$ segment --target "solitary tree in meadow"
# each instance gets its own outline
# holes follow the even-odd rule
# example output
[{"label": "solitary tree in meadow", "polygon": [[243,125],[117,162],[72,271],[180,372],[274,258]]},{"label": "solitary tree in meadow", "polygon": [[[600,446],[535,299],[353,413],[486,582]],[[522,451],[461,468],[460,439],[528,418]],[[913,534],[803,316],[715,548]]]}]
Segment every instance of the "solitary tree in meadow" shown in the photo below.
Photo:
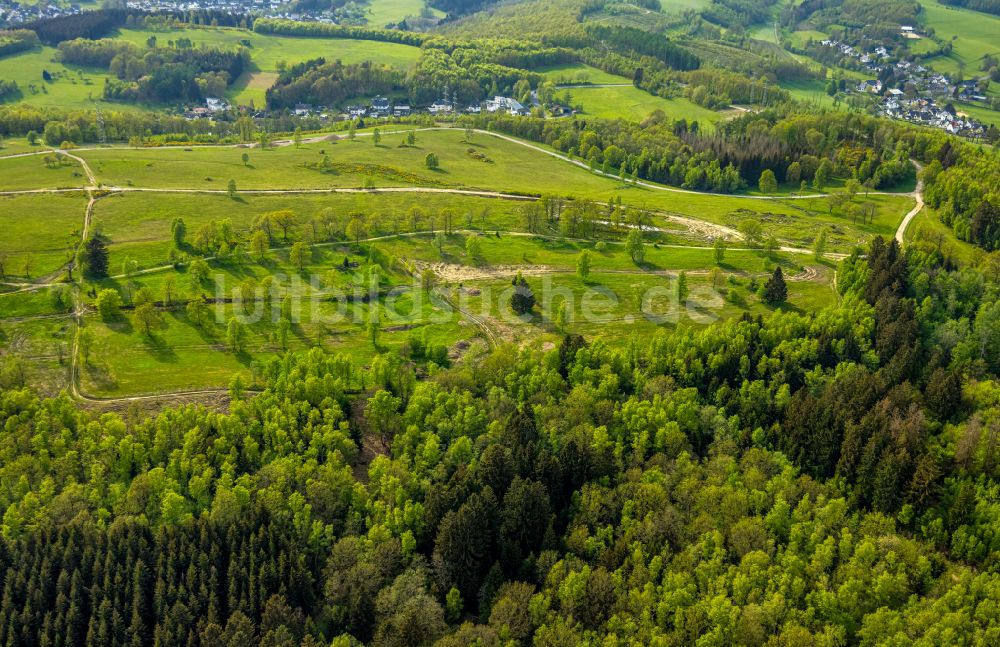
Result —
[{"label": "solitary tree in meadow", "polygon": [[235,180],[230,179],[227,186],[227,190],[229,198],[235,199],[237,192],[237,186]]},{"label": "solitary tree in meadow", "polygon": [[466,252],[470,261],[476,261],[480,259],[482,252],[481,243],[478,236],[472,235],[466,239]]},{"label": "solitary tree in meadow", "polygon": [[591,260],[590,251],[584,250],[578,258],[576,269],[577,275],[583,279],[587,279],[591,272]]},{"label": "solitary tree in meadow", "polygon": [[87,269],[91,276],[97,278],[102,278],[108,276],[108,265],[109,263],[107,247],[103,237],[98,234],[94,234],[88,241],[85,247],[84,256]]},{"label": "solitary tree in meadow", "polygon": [[827,228],[822,228],[816,238],[813,247],[814,256],[817,261],[822,260],[825,254],[827,244],[828,230]]},{"label": "solitary tree in meadow", "polygon": [[183,218],[177,217],[172,221],[171,228],[171,234],[174,245],[177,249],[182,248],[186,234],[186,225]]},{"label": "solitary tree in meadow", "polygon": [[682,304],[686,301],[690,292],[686,272],[682,272],[678,275],[677,284],[678,302]]},{"label": "solitary tree in meadow", "polygon": [[784,303],[787,298],[787,286],[780,266],[777,266],[773,273],[764,286],[762,296],[764,302],[772,306],[776,306]]},{"label": "solitary tree in meadow", "polygon": [[626,239],[625,246],[626,251],[635,264],[643,264],[645,254],[645,249],[642,232],[637,228],[633,228],[629,233]]},{"label": "solitary tree in meadow", "polygon": [[362,221],[357,217],[352,217],[345,228],[345,233],[347,237],[353,239],[356,245],[358,244],[361,238],[365,237],[366,233]]},{"label": "solitary tree in meadow", "polygon": [[523,315],[531,312],[535,306],[536,300],[535,296],[529,285],[520,272],[518,273],[511,283],[514,287],[514,292],[511,297],[510,304],[513,311],[518,315]]}]

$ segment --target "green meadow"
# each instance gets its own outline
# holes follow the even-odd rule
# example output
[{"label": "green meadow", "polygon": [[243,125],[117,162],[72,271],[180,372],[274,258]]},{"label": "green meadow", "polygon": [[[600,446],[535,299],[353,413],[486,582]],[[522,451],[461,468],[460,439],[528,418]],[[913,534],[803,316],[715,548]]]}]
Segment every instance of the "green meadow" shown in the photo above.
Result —
[{"label": "green meadow", "polygon": [[[21,96],[16,100],[37,106],[62,108],[67,110],[91,108],[102,99],[104,81],[109,76],[105,70],[78,66],[66,66],[57,60],[58,50],[46,46],[0,58],[0,79],[15,81],[21,90]],[[47,71],[52,77],[51,81],[43,80],[43,71]],[[132,107],[134,104],[114,104],[118,107]]]},{"label": "green meadow", "polygon": [[572,96],[572,105],[582,105],[584,115],[606,119],[624,118],[633,121],[641,121],[657,110],[662,110],[669,118],[712,123],[724,118],[730,113],[711,110],[698,105],[684,97],[664,98],[650,94],[631,85],[611,87],[575,87],[569,90]]},{"label": "green meadow", "polygon": [[45,276],[57,271],[66,263],[68,255],[79,245],[87,200],[82,193],[8,195],[0,196],[0,254],[4,259],[4,274],[21,279],[33,279]]},{"label": "green meadow", "polygon": [[1000,55],[1000,17],[967,9],[944,6],[936,2],[924,2],[922,15],[923,25],[934,28],[938,38],[952,41],[953,49],[948,57],[936,57],[929,60],[930,65],[939,71],[952,74],[964,69],[966,77],[978,72],[979,63],[986,54]]},{"label": "green meadow", "polygon": [[0,157],[0,191],[12,191],[37,189],[83,188],[87,183],[87,177],[78,163],[70,158],[49,151],[42,151],[34,155],[12,156]]},{"label": "green meadow", "polygon": [[[890,236],[913,201],[909,194],[856,196],[853,202],[874,207],[874,220],[860,223],[843,206],[836,210],[827,196],[795,199],[788,187],[773,199],[671,191],[622,183],[517,142],[457,129],[418,131],[415,146],[400,146],[404,134],[386,132],[378,146],[371,135],[268,149],[233,147],[83,148],[73,151],[87,162],[107,191],[97,196],[90,225],[108,240],[110,278],[83,282],[78,294],[92,346],[79,371],[82,392],[101,397],[224,387],[234,374],[252,374],[256,362],[289,348],[323,347],[366,363],[376,352],[405,346],[424,335],[441,349],[460,354],[474,336],[489,341],[555,341],[563,330],[622,341],[662,326],[704,325],[714,319],[767,311],[755,290],[777,263],[791,276],[789,309],[818,307],[831,299],[832,267],[807,255],[751,249],[730,234],[752,220],[784,245],[809,248],[820,229],[829,229],[828,250],[846,252],[875,233]],[[0,349],[27,348],[27,368],[52,389],[65,384],[74,324],[66,315],[72,297],[59,286],[22,290],[22,283],[57,280],[80,241],[87,201],[83,191],[20,193],[0,198],[0,224],[8,234],[0,243],[9,284],[0,298]],[[629,208],[649,212],[644,261],[638,264],[624,251],[624,229],[600,234],[601,241],[563,238],[558,223],[543,222],[538,233],[525,232],[524,200],[447,193],[450,188],[592,199],[602,204],[619,198]],[[46,168],[42,155],[5,158],[4,190],[17,191],[84,185],[82,169],[75,163]],[[512,318],[503,291],[521,269],[549,306],[529,319]],[[270,276],[273,298],[288,296],[300,304],[302,315],[283,333],[264,302],[244,301],[243,288],[259,287]],[[250,250],[247,240],[260,215],[290,210],[296,219],[288,234],[275,228],[264,256]],[[142,288],[156,301],[162,320],[149,335],[137,330],[129,309]],[[199,229],[229,221],[237,247],[195,249]],[[95,313],[95,292],[110,287],[122,293],[126,307],[121,315],[105,322]],[[227,339],[228,319],[245,311],[264,315],[248,323],[245,351],[234,352]],[[679,308],[669,297],[682,270],[697,301]],[[604,320],[582,317],[583,298],[614,301]],[[184,304],[191,299],[209,299],[212,320],[192,322]],[[573,300],[565,329],[556,326],[554,302],[541,292]],[[189,272],[191,258],[206,256],[212,277],[197,282]],[[584,249],[592,254],[592,273],[585,280],[576,275],[576,262]],[[175,250],[169,227],[178,216],[186,222],[187,236]],[[428,268],[436,279],[435,297],[425,293],[416,279]],[[731,238],[719,263],[710,240],[719,234]],[[299,241],[309,244],[307,256],[296,261],[290,248]],[[427,169],[424,158],[431,151],[439,157],[440,169]],[[379,321],[376,343],[369,338],[371,316]],[[363,187],[411,189],[372,193]],[[226,192],[231,178],[238,187],[233,197]],[[454,233],[439,237],[448,219]]]},{"label": "green meadow", "polygon": [[375,27],[381,27],[391,24],[395,24],[407,18],[422,15],[424,11],[429,11],[431,15],[440,18],[444,16],[443,12],[429,7],[421,0],[369,0],[367,14],[368,25]]}]

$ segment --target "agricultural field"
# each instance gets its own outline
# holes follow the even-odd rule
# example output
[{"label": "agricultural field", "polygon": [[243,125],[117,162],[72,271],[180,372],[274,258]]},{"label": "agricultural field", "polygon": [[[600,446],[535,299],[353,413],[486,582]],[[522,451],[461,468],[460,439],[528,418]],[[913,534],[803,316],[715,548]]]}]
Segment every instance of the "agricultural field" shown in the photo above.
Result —
[{"label": "agricultural field", "polygon": [[[28,366],[47,384],[65,384],[77,324],[87,330],[87,358],[76,357],[80,392],[102,398],[161,392],[224,388],[235,373],[251,379],[256,364],[287,349],[321,347],[365,363],[384,350],[427,346],[452,355],[498,339],[556,341],[565,330],[593,336],[612,329],[620,340],[664,326],[702,326],[720,318],[769,311],[755,292],[774,266],[781,265],[790,281],[788,309],[807,309],[829,303],[833,273],[831,261],[817,262],[808,250],[820,229],[828,228],[828,252],[846,253],[875,233],[890,236],[913,201],[909,194],[856,196],[872,207],[872,221],[861,224],[824,196],[798,197],[787,187],[774,196],[724,196],[623,184],[519,141],[452,129],[417,131],[414,146],[398,147],[403,133],[385,134],[377,147],[370,135],[267,149],[230,147],[76,149],[103,187],[94,204],[88,225],[107,240],[110,278],[85,283],[75,296],[64,286],[48,287],[80,243],[86,203],[83,192],[11,194],[0,199],[0,217],[4,224],[9,292],[0,296],[0,328],[12,330],[4,348],[30,348]],[[626,209],[645,214],[646,254],[638,263],[624,249],[625,228],[590,239],[569,239],[551,222],[533,233],[525,232],[524,208],[541,193],[605,203],[620,199]],[[79,164],[49,170],[37,155],[0,160],[13,170],[3,175],[1,192],[87,183]],[[521,271],[545,301],[536,317],[514,317],[506,304],[512,279]],[[266,250],[252,249],[248,241],[254,224],[280,213],[292,214],[287,231],[275,226]],[[138,330],[129,315],[137,300],[151,298],[162,312],[151,331]],[[123,294],[124,313],[104,319],[96,310],[95,294],[110,287]],[[788,251],[753,248],[740,232],[747,222],[755,222]],[[239,243],[221,250],[199,248],[201,232],[223,228]],[[239,350],[234,352],[228,324],[237,315],[248,318]],[[204,299],[210,315],[193,320],[185,304]],[[286,296],[297,305],[290,328],[279,322]],[[191,275],[191,261],[201,255],[208,261],[209,277]],[[591,254],[591,272],[582,278],[575,267],[584,250]],[[188,233],[179,245],[172,236],[172,222],[183,218]],[[679,305],[675,293],[683,271],[690,303]],[[85,307],[79,324],[65,316],[74,301]],[[36,220],[23,219],[26,212],[47,214],[40,236]],[[428,151],[439,156],[440,170],[425,168]],[[722,261],[711,243],[716,237],[725,241]],[[61,326],[27,325],[55,318]],[[230,178],[238,184],[235,196],[226,192]],[[380,332],[372,341],[372,316]],[[427,293],[427,272],[436,286]],[[268,281],[270,297],[259,296]]]},{"label": "agricultural field", "polygon": [[978,72],[980,61],[986,54],[1000,55],[1000,17],[962,8],[948,7],[935,2],[923,2],[922,20],[925,26],[934,28],[938,38],[952,41],[953,49],[948,57],[937,57],[927,60],[930,66],[943,73],[954,74],[962,70],[967,77]]}]

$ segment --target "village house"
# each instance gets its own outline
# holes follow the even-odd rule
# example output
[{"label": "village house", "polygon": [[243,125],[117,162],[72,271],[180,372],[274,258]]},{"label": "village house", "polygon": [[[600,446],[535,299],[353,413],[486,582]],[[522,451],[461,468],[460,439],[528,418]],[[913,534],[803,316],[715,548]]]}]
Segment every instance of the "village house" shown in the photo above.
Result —
[{"label": "village house", "polygon": [[392,110],[390,102],[388,98],[381,96],[376,96],[372,101],[370,112],[371,115],[377,117],[387,117],[391,114]]},{"label": "village house", "polygon": [[443,100],[437,100],[428,108],[431,115],[445,114],[449,114],[453,112],[454,108],[453,104],[451,102]]}]

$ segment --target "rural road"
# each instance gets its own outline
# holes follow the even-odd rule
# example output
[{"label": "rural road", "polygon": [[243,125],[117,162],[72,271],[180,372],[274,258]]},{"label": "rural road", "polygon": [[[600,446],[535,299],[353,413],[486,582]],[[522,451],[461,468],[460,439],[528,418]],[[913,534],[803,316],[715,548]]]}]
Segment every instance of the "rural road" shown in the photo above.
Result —
[{"label": "rural road", "polygon": [[895,238],[901,247],[904,243],[905,233],[907,228],[912,220],[924,207],[923,192],[923,180],[921,176],[923,166],[914,160],[911,160],[917,170],[917,183],[915,189],[912,195],[916,201],[915,207],[905,215],[895,234]]}]

